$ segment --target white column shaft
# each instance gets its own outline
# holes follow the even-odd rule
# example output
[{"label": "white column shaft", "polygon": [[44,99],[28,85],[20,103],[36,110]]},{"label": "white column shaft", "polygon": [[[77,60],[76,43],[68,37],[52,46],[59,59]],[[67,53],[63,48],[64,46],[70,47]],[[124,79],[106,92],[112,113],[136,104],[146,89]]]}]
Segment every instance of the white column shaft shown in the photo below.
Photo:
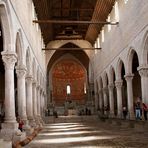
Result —
[{"label": "white column shaft", "polygon": [[114,91],[113,93],[114,88],[114,84],[110,84],[109,87],[109,96],[110,108],[110,112],[111,116],[114,116]]},{"label": "white column shaft", "polygon": [[118,117],[121,118],[122,116],[122,85],[123,81],[121,80],[115,82],[117,91],[117,103],[118,113]]},{"label": "white column shaft", "polygon": [[146,104],[148,104],[148,65],[142,65],[138,67],[138,70],[141,77],[141,81],[142,93],[142,101]]},{"label": "white column shaft", "polygon": [[30,78],[27,78],[27,98],[26,96],[27,100],[27,115],[28,119],[32,119],[33,117],[33,107],[32,94],[32,77],[28,77]]},{"label": "white column shaft", "polygon": [[4,100],[5,104],[5,121],[4,121],[5,123],[16,122],[15,111],[15,107],[14,90],[14,66],[16,62],[16,55],[13,53],[8,53],[5,51],[3,52],[2,53],[2,58],[4,63],[5,69],[5,102]]},{"label": "white column shaft", "polygon": [[34,116],[37,117],[37,97],[36,84],[34,82],[33,89],[33,108]]},{"label": "white column shaft", "polygon": [[128,110],[130,117],[130,119],[134,119],[134,113],[133,98],[133,87],[132,82],[133,76],[131,73],[130,75],[126,75],[125,77],[127,84],[127,94],[128,106]]},{"label": "white column shaft", "polygon": [[[20,70],[16,70],[17,74],[17,91],[18,97],[17,95],[18,99],[18,113],[21,118],[25,120],[27,119],[26,110],[26,95],[25,80],[25,72],[24,71]],[[22,76],[20,75],[24,72],[24,76]]]}]

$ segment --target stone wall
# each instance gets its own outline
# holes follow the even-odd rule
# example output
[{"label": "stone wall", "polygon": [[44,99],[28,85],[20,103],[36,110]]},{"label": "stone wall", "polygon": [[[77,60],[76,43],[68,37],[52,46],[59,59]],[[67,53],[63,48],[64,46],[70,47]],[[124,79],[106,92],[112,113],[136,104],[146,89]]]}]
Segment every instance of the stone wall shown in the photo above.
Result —
[{"label": "stone wall", "polygon": [[10,14],[12,21],[12,27],[13,43],[15,47],[17,33],[20,32],[21,34],[21,42],[23,43],[23,47],[24,55],[24,57],[28,48],[30,49],[31,58],[35,58],[37,65],[39,65],[41,72],[42,70],[42,72],[44,76],[46,71],[45,66],[45,55],[43,50],[42,52],[42,48],[44,47],[43,39],[42,37],[40,28],[38,24],[34,24],[32,21],[36,18],[35,11],[33,4],[31,0],[11,0],[7,2],[10,10]]},{"label": "stone wall", "polygon": [[[141,0],[133,1],[135,0],[130,0],[125,4],[123,0],[119,0],[118,2],[119,6],[119,25],[116,26],[112,26],[110,31],[108,32],[107,26],[104,27],[105,33],[105,41],[101,43],[101,47],[102,49],[95,54],[94,53],[94,58],[91,60],[94,61],[94,69],[95,79],[98,79],[101,74],[102,76],[104,71],[105,71],[109,72],[111,65],[112,65],[115,70],[116,76],[117,74],[117,67],[119,59],[120,59],[124,62],[126,74],[129,70],[128,66],[129,64],[128,57],[131,49],[133,49],[137,52],[139,60],[140,65],[142,64],[143,58],[143,51],[144,37],[148,29],[148,19],[145,19],[148,17],[148,13],[147,8],[148,10],[148,5],[147,0],[139,1]],[[114,17],[114,8],[111,13],[111,18],[113,21]],[[101,33],[99,36],[101,40]]]}]

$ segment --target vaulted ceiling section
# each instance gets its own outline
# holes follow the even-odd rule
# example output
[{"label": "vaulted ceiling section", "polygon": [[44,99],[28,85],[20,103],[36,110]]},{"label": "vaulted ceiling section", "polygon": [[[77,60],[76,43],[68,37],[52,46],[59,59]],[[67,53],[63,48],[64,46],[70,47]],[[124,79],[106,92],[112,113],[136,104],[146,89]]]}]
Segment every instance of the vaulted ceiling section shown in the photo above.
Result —
[{"label": "vaulted ceiling section", "polygon": [[[39,20],[50,20],[50,21],[54,20],[55,22],[55,23],[40,23],[41,29],[45,44],[46,44],[52,40],[59,39],[67,39],[71,37],[72,35],[76,38],[73,39],[84,39],[88,41],[93,45],[104,24],[100,24],[82,23],[78,23],[81,21],[90,21],[88,22],[95,21],[101,21],[105,22],[114,5],[115,1],[116,0],[33,0],[38,19]],[[59,21],[76,21],[76,23],[62,23],[58,22]]]}]

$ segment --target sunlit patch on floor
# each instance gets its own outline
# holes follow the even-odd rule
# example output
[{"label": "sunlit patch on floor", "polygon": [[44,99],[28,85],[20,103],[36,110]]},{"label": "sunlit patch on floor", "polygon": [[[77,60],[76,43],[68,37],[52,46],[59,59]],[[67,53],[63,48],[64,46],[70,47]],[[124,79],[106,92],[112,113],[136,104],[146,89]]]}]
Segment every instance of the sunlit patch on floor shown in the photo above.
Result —
[{"label": "sunlit patch on floor", "polygon": [[102,132],[100,131],[91,131],[92,132],[90,133],[90,131],[68,131],[69,132],[65,131],[67,132],[59,132],[53,133],[55,132],[51,133],[41,133],[38,135],[43,136],[56,136],[60,135],[58,136],[67,135],[75,135],[84,134],[96,134]]},{"label": "sunlit patch on floor", "polygon": [[83,125],[81,123],[71,122],[69,123],[56,123],[50,124],[50,126],[54,126],[55,124],[55,126],[64,125]]},{"label": "sunlit patch on floor", "polygon": [[76,137],[70,138],[72,137],[60,138],[50,139],[46,139],[34,140],[33,143],[38,144],[60,144],[64,143],[79,142],[83,142],[87,141],[88,142],[89,141],[98,140],[111,139],[116,137],[110,136],[88,136],[86,137]]},{"label": "sunlit patch on floor", "polygon": [[83,127],[85,125],[58,125],[56,126],[54,125],[49,127],[54,129],[55,128],[68,128],[79,127]]},{"label": "sunlit patch on floor", "polygon": [[92,127],[74,127],[72,128],[68,128],[64,129],[66,128],[62,129],[64,128],[60,129],[53,129],[49,130],[52,132],[61,131],[66,131],[77,130],[90,129],[91,131]]}]

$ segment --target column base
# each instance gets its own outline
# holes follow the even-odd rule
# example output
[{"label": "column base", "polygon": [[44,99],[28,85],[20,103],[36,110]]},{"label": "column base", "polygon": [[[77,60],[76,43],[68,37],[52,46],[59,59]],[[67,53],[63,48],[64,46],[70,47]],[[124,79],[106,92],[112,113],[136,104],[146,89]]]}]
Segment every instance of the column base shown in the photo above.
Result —
[{"label": "column base", "polygon": [[29,135],[33,133],[34,129],[32,128],[31,127],[28,122],[28,120],[23,120],[24,124],[23,127],[23,131],[25,131],[27,136],[28,135]]},{"label": "column base", "polygon": [[122,119],[123,115],[122,117],[122,111],[119,111],[117,115],[117,118]]},{"label": "column base", "polygon": [[135,120],[135,114],[133,113],[129,113],[129,119],[131,120]]},{"label": "column base", "polygon": [[33,117],[29,117],[31,118],[28,118],[29,122],[29,124],[32,128],[36,128],[36,123],[34,118]]},{"label": "column base", "polygon": [[115,116],[113,111],[111,111],[109,115],[109,118],[114,118]]},{"label": "column base", "polygon": [[18,123],[17,122],[14,122],[10,123],[2,123],[2,128],[0,134],[0,135],[4,140],[9,141],[14,141],[12,142],[17,141],[21,141],[25,139],[26,137],[26,135],[19,130],[18,127]]},{"label": "column base", "polygon": [[5,141],[2,139],[0,139],[0,148],[12,148],[12,141]]},{"label": "column base", "polygon": [[43,121],[41,117],[41,116],[36,117],[38,118],[37,121],[38,119],[38,123],[39,127],[43,127]]}]

